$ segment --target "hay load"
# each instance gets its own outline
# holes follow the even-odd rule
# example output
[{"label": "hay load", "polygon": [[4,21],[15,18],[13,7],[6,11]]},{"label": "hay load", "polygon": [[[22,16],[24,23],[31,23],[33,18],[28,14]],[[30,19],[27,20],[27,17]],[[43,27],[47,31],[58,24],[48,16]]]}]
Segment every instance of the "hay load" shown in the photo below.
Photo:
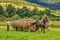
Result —
[{"label": "hay load", "polygon": [[35,26],[34,26],[30,24],[36,21],[37,20],[31,19],[23,19],[19,20],[12,22],[12,27],[16,30],[24,30],[31,31],[35,31]]}]

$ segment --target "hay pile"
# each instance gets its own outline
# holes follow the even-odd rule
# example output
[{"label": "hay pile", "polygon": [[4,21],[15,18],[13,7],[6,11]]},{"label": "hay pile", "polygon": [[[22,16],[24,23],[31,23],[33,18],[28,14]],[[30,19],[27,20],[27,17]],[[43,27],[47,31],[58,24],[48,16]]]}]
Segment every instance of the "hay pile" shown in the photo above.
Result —
[{"label": "hay pile", "polygon": [[34,26],[30,24],[36,21],[37,20],[31,19],[22,19],[20,20],[19,20],[12,22],[12,26],[16,31],[16,29],[19,30],[23,30],[32,31],[30,30],[35,31],[35,28],[32,27]]}]

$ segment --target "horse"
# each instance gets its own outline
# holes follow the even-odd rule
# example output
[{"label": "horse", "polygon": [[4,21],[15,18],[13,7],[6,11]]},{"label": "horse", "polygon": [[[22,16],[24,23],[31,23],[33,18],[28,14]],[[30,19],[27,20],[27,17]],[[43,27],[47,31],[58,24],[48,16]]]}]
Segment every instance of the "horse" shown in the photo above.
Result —
[{"label": "horse", "polygon": [[35,22],[30,24],[37,26],[36,27],[35,31],[36,30],[37,32],[40,27],[41,29],[41,33],[42,31],[43,29],[45,34],[45,29],[48,29],[48,22],[45,23],[45,25],[41,19],[40,21],[38,20]]}]

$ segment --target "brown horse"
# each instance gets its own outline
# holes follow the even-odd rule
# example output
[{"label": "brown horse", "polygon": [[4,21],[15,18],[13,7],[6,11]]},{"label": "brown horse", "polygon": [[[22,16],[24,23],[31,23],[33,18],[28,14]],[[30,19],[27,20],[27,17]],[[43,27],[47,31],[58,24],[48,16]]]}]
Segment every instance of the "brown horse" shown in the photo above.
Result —
[{"label": "brown horse", "polygon": [[40,26],[42,32],[42,30],[43,30],[45,34],[45,29],[48,29],[48,23],[47,21],[44,25],[43,21],[36,20],[38,21],[35,22],[30,24],[35,25],[36,25],[36,29],[35,29],[37,32]]}]

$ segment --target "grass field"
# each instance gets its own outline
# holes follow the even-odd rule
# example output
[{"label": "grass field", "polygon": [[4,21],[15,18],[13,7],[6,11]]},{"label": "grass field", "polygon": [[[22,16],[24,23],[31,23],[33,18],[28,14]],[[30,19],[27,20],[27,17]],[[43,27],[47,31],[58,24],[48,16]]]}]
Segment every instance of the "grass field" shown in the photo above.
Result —
[{"label": "grass field", "polygon": [[15,30],[11,27],[10,26],[10,31],[6,31],[6,26],[0,26],[0,40],[60,40],[60,28],[49,28],[49,31],[47,31],[47,29],[45,34],[39,30],[38,32],[32,32],[20,31],[13,31]]},{"label": "grass field", "polygon": [[[52,21],[48,23],[52,24],[53,23],[54,24],[54,28],[53,26],[51,26],[49,27],[49,31],[45,30],[47,31],[45,33],[41,32],[40,28],[38,32],[32,32],[20,31],[15,31],[10,25],[10,29],[11,30],[7,31],[6,26],[6,22],[0,22],[0,40],[60,40],[60,27],[59,29],[60,25],[60,21],[53,21],[52,23]],[[56,28],[55,26],[57,26]]]}]

